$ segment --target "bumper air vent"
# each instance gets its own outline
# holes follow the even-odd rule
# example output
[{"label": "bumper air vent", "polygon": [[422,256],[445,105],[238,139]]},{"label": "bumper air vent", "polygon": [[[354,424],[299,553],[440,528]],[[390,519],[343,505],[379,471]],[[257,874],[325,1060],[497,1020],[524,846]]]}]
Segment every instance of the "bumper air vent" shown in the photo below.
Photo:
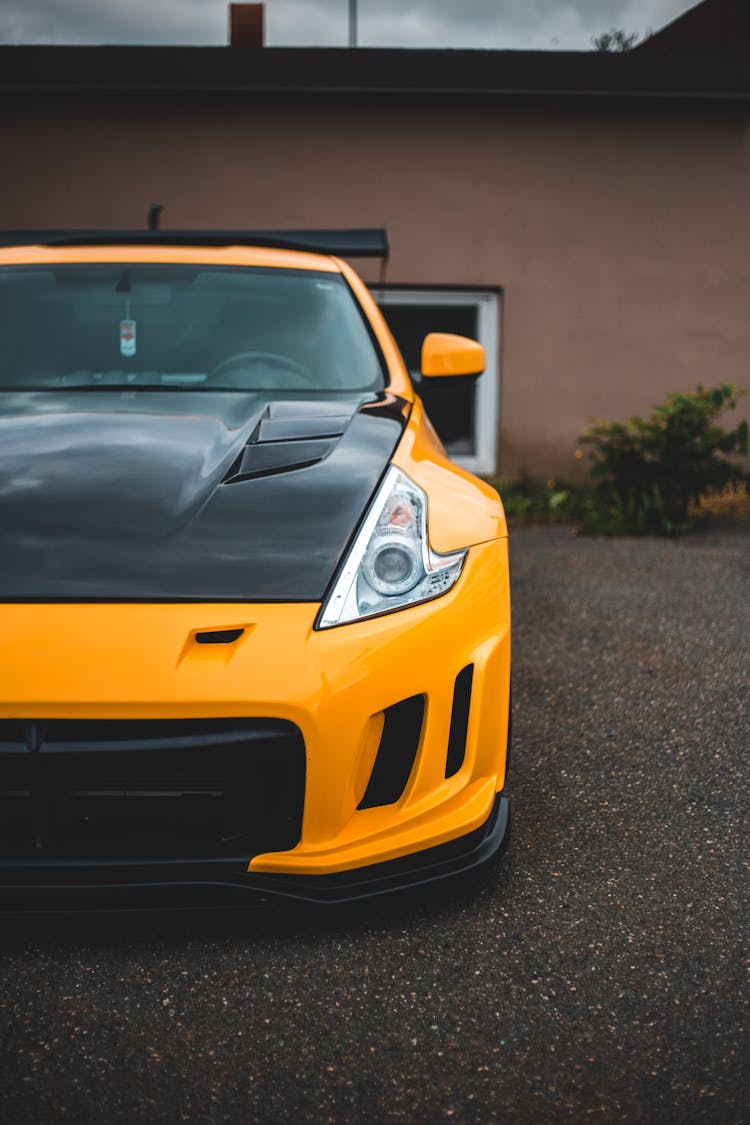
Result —
[{"label": "bumper air vent", "polygon": [[195,639],[196,643],[202,645],[225,644],[232,644],[242,636],[244,632],[244,628],[238,628],[234,629],[201,631],[195,634]]},{"label": "bumper air vent", "polygon": [[456,677],[446,760],[445,777],[449,778],[459,771],[464,762],[471,698],[473,674],[473,664],[463,668]]},{"label": "bumper air vent", "polygon": [[300,839],[305,783],[305,749],[300,731],[291,723],[276,720],[200,719],[196,720],[4,720],[0,721],[0,862],[26,859],[82,861],[203,857],[246,854],[293,848]]},{"label": "bumper air vent", "polygon": [[418,748],[422,729],[425,705],[425,695],[416,695],[385,709],[383,731],[367,789],[357,808],[362,809],[392,804],[400,798],[409,779]]}]

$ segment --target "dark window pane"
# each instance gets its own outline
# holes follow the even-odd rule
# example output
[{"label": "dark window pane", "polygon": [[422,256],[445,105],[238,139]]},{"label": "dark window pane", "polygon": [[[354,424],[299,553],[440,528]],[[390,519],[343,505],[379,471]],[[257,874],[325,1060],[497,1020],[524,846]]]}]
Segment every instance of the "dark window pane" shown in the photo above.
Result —
[{"label": "dark window pane", "polygon": [[477,339],[477,307],[471,304],[445,306],[426,303],[417,305],[399,304],[397,295],[390,297],[386,294],[379,304],[424,403],[429,416],[448,452],[459,455],[475,452],[474,433],[475,386],[440,386],[438,382],[422,382],[420,377],[422,341],[429,332],[451,333]]}]

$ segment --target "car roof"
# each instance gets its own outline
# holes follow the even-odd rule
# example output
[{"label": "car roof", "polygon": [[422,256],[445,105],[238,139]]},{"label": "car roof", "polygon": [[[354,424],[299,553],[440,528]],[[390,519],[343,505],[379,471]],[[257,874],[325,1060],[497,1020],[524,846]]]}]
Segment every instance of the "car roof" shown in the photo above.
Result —
[{"label": "car roof", "polygon": [[332,256],[309,252],[268,247],[143,244],[87,244],[55,245],[33,244],[8,246],[0,249],[0,265],[125,262],[253,266],[300,269],[337,273],[342,272],[340,261]]}]

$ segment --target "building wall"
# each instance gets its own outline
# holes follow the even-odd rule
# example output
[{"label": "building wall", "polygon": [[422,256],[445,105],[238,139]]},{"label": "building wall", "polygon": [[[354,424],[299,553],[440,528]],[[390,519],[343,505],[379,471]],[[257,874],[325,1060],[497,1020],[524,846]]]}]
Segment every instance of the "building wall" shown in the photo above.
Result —
[{"label": "building wall", "polygon": [[[3,174],[0,178],[1,227],[138,227],[152,199],[166,204],[165,227],[388,226],[392,248],[387,278],[390,283],[502,286],[500,469],[505,476],[525,469],[540,478],[575,475],[582,465],[574,456],[580,431],[593,416],[620,420],[647,409],[667,392],[726,380],[750,386],[750,109],[725,105],[604,103],[398,101],[170,95],[150,98],[59,95],[16,100],[2,130]],[[374,281],[378,270],[371,263],[361,272]]]}]

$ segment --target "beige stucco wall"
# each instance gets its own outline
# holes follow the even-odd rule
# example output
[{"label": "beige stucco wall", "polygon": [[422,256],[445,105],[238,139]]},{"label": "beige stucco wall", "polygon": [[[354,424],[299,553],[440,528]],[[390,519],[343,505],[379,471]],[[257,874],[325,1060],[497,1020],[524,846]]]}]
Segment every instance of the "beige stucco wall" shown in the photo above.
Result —
[{"label": "beige stucco wall", "polygon": [[[498,286],[503,288],[501,470],[506,476],[524,467],[538,477],[575,475],[576,437],[592,415],[620,419],[645,410],[667,392],[725,380],[750,385],[750,109],[723,106],[507,103],[486,104],[247,100],[240,97],[169,97],[151,101],[59,97],[15,102],[2,128],[3,174],[0,178],[0,226],[138,226],[151,199],[166,203],[165,226],[231,227],[387,225],[393,245],[387,280],[393,283]],[[375,279],[372,263],[362,272]]]}]

